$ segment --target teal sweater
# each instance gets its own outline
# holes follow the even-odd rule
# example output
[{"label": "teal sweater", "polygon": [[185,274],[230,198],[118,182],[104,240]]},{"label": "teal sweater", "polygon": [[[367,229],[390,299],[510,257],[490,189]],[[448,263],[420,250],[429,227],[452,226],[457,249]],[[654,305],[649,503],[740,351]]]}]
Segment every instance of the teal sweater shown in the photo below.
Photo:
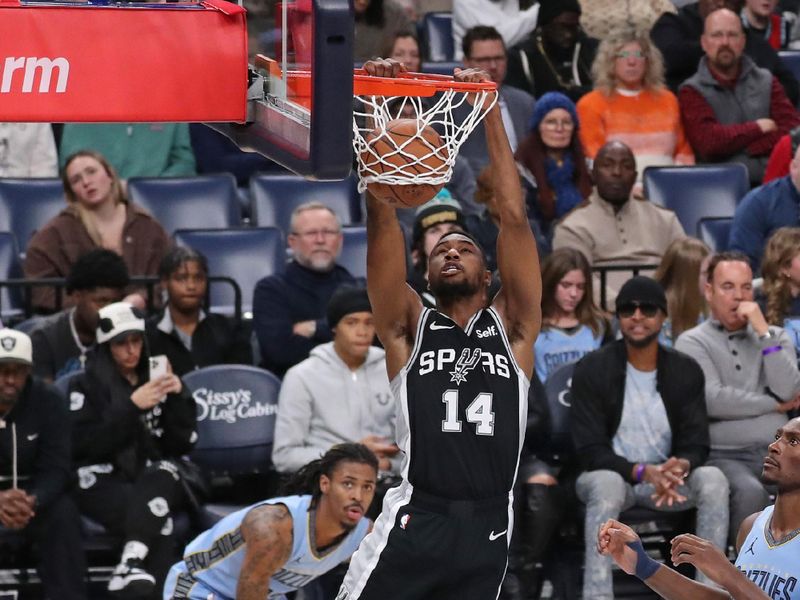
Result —
[{"label": "teal sweater", "polygon": [[65,124],[61,140],[59,155],[60,168],[69,156],[78,151],[88,149],[97,151],[104,155],[117,171],[121,178],[165,176],[190,176],[196,173],[194,156],[190,142],[188,123],[107,123],[105,124]]}]

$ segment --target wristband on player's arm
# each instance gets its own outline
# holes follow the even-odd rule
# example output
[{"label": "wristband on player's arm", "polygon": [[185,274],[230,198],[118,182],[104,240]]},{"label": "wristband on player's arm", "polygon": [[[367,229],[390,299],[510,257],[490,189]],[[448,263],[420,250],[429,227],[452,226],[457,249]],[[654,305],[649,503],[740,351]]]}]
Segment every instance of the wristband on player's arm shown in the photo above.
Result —
[{"label": "wristband on player's arm", "polygon": [[641,580],[644,581],[654,575],[661,565],[661,564],[650,557],[646,552],[640,539],[635,540],[637,541],[629,542],[628,541],[627,546],[634,550],[637,554],[637,558],[635,576]]}]

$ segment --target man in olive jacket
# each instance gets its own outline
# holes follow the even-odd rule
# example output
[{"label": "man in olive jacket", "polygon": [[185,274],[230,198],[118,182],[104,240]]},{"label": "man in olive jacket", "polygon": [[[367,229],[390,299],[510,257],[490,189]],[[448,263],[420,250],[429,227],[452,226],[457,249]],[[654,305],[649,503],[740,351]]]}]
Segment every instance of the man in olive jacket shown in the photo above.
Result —
[{"label": "man in olive jacket", "polygon": [[667,302],[661,286],[649,277],[634,277],[625,283],[616,299],[616,310],[623,339],[587,355],[576,365],[572,383],[571,431],[583,472],[575,483],[578,496],[586,505],[585,529],[586,551],[583,599],[602,600],[613,599],[610,559],[596,552],[595,541],[599,527],[606,520],[635,505],[667,511],[677,511],[697,507],[697,534],[724,547],[727,537],[728,518],[724,499],[728,497],[728,485],[723,473],[714,467],[703,466],[709,451],[708,422],[705,405],[703,372],[692,358],[658,344],[658,336],[667,314]]}]

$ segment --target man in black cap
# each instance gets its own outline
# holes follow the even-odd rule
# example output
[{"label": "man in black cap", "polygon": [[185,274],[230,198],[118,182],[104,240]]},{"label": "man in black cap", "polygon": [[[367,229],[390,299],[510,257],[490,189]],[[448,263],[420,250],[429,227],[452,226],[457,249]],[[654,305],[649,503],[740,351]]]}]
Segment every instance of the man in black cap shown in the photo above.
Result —
[{"label": "man in black cap", "polygon": [[650,278],[638,276],[626,281],[616,299],[616,312],[623,338],[585,356],[576,366],[572,382],[571,431],[577,454],[584,470],[576,482],[577,495],[586,505],[585,528],[586,549],[583,595],[584,600],[613,600],[610,557],[601,555],[596,550],[597,533],[603,522],[636,505],[667,511],[679,511],[697,507],[697,534],[724,548],[727,542],[728,518],[725,499],[728,495],[728,483],[722,472],[715,467],[703,466],[709,451],[708,421],[705,402],[703,372],[694,360],[658,343],[658,337],[667,314],[666,296],[660,285]]},{"label": "man in black cap", "polygon": [[578,0],[541,0],[537,28],[524,40],[509,50],[506,83],[526,91],[538,98],[548,91],[562,92],[576,102],[583,95],[592,89],[591,67],[599,42],[587,36],[580,27],[579,20],[582,11]]},{"label": "man in black cap", "polygon": [[32,374],[32,344],[28,335],[11,329],[0,329],[0,541],[14,548],[21,542],[36,544],[39,561],[37,569],[44,591],[44,597],[71,600],[81,600],[87,597],[85,577],[86,565],[82,545],[79,513],[69,494],[71,484],[70,461],[70,422],[66,403],[57,390]]}]

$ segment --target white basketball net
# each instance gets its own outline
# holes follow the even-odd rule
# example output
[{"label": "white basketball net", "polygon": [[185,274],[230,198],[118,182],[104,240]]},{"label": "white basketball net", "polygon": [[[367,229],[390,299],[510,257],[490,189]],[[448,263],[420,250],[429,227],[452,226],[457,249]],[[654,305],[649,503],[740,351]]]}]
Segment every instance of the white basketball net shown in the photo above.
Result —
[{"label": "white basketball net", "polygon": [[[447,183],[452,175],[452,169],[460,147],[498,99],[495,90],[482,90],[468,93],[476,97],[472,106],[467,100],[468,92],[448,89],[430,98],[423,99],[415,96],[376,96],[356,95],[353,123],[353,142],[358,164],[359,179],[358,190],[362,193],[370,183],[382,183],[394,185],[428,184],[435,185]],[[417,133],[398,143],[386,132],[387,123],[400,118],[417,120]],[[422,135],[426,127],[431,127],[439,133],[443,144],[440,148],[434,146]],[[421,142],[431,150],[424,157],[404,150],[412,141],[418,149]],[[469,107],[469,114],[460,124],[454,120],[453,110],[463,105]],[[389,151],[379,155],[374,148],[380,139],[383,143],[379,144],[382,152],[388,147]],[[386,160],[399,154],[404,160]],[[374,136],[373,131],[378,131],[380,135]],[[485,100],[488,105],[482,110]]]}]

